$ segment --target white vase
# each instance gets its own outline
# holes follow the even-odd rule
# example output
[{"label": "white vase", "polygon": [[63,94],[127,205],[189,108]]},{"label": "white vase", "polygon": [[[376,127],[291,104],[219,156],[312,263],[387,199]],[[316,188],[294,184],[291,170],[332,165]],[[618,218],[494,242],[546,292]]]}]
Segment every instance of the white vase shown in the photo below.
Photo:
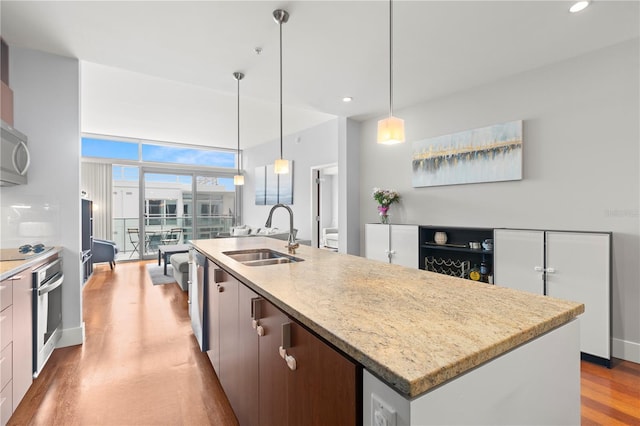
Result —
[{"label": "white vase", "polygon": [[444,232],[435,232],[434,237],[434,241],[438,244],[446,244],[447,240],[447,234]]}]

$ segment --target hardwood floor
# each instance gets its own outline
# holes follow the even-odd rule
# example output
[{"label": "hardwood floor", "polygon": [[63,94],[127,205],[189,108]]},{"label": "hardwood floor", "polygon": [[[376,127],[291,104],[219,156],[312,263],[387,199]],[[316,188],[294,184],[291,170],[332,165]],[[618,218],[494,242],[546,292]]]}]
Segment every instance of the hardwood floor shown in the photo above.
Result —
[{"label": "hardwood floor", "polygon": [[[9,425],[41,424],[46,425],[154,425],[159,424],[184,425],[237,425],[236,419],[223,392],[206,355],[200,352],[191,331],[187,307],[187,296],[176,284],[153,286],[146,273],[145,262],[119,263],[112,273],[107,264],[98,265],[83,291],[83,306],[86,336],[84,345],[56,350],[10,420]],[[582,361],[581,373],[582,425],[640,425],[640,364],[616,360],[612,370]]]},{"label": "hardwood floor", "polygon": [[187,307],[187,293],[181,291],[177,284],[153,286],[149,279],[143,262],[119,263],[112,273],[107,264],[98,265],[83,291],[83,306],[86,338],[83,345],[55,350],[40,376],[35,381],[9,422],[13,425],[35,424],[50,425],[154,425],[158,424],[219,425],[236,425],[235,417],[213,371],[207,355],[200,352],[191,331]]},{"label": "hardwood floor", "polygon": [[581,365],[581,416],[583,425],[640,425],[640,364],[615,359],[614,366],[610,369],[583,361]]}]

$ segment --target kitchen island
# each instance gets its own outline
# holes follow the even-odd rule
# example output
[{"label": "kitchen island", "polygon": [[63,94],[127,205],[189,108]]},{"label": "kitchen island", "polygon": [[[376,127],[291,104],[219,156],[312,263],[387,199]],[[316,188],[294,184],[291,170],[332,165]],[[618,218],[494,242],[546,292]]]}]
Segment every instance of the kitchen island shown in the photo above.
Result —
[{"label": "kitchen island", "polygon": [[[243,284],[351,359],[363,368],[362,401],[362,420],[365,425],[373,424],[372,415],[392,416],[398,424],[456,423],[493,424],[534,423],[580,423],[578,323],[574,319],[585,310],[582,304],[540,296],[495,286],[302,246],[295,253],[302,262],[257,266],[248,266],[229,257],[223,252],[266,247],[286,254],[282,241],[266,238],[227,238],[223,239],[192,241],[194,247]],[[374,393],[380,402],[371,403]]]}]

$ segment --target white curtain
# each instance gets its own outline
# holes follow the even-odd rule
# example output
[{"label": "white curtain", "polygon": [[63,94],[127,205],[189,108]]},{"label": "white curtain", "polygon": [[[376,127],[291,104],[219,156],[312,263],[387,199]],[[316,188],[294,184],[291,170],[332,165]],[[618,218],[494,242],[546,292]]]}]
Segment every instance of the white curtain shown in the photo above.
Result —
[{"label": "white curtain", "polygon": [[112,229],[112,164],[107,164],[83,162],[81,172],[81,189],[87,193],[86,198],[93,200],[93,232],[94,238],[102,239],[113,240]]}]

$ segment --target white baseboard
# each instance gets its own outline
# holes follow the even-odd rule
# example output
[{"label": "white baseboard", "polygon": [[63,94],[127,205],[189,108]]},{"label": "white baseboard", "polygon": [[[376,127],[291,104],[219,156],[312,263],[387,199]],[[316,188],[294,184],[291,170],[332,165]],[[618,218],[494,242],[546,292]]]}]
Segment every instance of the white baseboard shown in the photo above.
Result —
[{"label": "white baseboard", "polygon": [[71,346],[83,344],[85,335],[85,325],[83,321],[80,327],[72,328],[67,328],[62,330],[61,338],[60,339],[55,348],[59,348]]},{"label": "white baseboard", "polygon": [[612,356],[616,358],[624,359],[624,360],[636,363],[640,363],[640,343],[633,342],[620,339],[612,338]]}]

